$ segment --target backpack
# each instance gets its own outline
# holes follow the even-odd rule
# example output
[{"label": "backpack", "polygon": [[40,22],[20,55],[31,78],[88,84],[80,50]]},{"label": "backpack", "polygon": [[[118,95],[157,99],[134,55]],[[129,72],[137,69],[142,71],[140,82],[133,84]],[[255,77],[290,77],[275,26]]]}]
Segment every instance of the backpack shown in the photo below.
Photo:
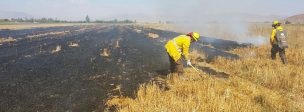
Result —
[{"label": "backpack", "polygon": [[288,48],[287,37],[286,31],[284,29],[283,31],[277,30],[276,33],[276,37],[278,44],[279,47],[283,49],[286,48]]}]

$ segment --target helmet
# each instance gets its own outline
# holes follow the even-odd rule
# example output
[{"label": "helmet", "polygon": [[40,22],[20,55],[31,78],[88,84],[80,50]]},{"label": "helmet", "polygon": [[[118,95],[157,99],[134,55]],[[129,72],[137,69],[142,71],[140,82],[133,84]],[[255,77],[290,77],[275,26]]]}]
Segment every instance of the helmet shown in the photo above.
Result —
[{"label": "helmet", "polygon": [[200,34],[196,32],[191,32],[186,35],[189,36],[195,40],[196,41],[200,38]]},{"label": "helmet", "polygon": [[275,25],[279,24],[279,21],[275,21],[274,20],[273,25]]}]

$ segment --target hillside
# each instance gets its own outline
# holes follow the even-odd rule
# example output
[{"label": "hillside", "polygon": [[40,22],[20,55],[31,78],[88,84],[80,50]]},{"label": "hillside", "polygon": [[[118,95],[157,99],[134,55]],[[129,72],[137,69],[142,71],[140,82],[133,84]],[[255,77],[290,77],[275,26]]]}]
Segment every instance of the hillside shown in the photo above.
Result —
[{"label": "hillside", "polygon": [[287,18],[283,21],[288,21],[292,23],[293,24],[304,24],[304,14],[298,14],[300,15],[295,15]]},{"label": "hillside", "polygon": [[23,12],[19,12],[7,11],[0,11],[0,18],[2,19],[17,18],[31,18],[34,16]]}]

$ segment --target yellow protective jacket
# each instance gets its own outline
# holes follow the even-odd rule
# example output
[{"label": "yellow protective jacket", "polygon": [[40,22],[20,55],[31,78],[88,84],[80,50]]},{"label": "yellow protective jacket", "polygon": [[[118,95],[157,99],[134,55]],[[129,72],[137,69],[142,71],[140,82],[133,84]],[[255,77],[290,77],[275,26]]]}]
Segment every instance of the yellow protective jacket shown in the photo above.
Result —
[{"label": "yellow protective jacket", "polygon": [[278,26],[277,28],[272,30],[272,33],[270,39],[270,44],[273,45],[275,44],[276,46],[278,43],[276,37],[276,32],[277,30],[282,31],[283,31],[283,27],[282,26]]},{"label": "yellow protective jacket", "polygon": [[167,43],[165,46],[166,49],[169,55],[176,61],[178,61],[180,59],[182,55],[184,56],[185,60],[189,60],[189,50],[191,41],[191,37],[190,39],[189,36],[184,35],[180,35],[169,41]]}]

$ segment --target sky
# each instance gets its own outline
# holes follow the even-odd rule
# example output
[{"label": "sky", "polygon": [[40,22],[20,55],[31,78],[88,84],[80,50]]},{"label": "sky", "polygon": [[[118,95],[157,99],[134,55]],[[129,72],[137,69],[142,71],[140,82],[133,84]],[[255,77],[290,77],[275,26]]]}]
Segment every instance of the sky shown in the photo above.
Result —
[{"label": "sky", "polygon": [[208,20],[218,20],[222,16],[234,18],[239,18],[242,16],[253,17],[285,17],[297,14],[304,13],[304,0],[233,0],[165,0],[0,0],[1,7],[0,8],[0,12],[12,13],[15,12],[26,14],[35,17],[39,17],[56,18],[66,20],[84,20],[85,16],[88,15],[94,20],[101,19],[112,19],[116,18],[121,19],[133,19],[151,21],[163,20],[174,21],[187,21],[188,18],[195,19],[201,19],[208,18]]}]

